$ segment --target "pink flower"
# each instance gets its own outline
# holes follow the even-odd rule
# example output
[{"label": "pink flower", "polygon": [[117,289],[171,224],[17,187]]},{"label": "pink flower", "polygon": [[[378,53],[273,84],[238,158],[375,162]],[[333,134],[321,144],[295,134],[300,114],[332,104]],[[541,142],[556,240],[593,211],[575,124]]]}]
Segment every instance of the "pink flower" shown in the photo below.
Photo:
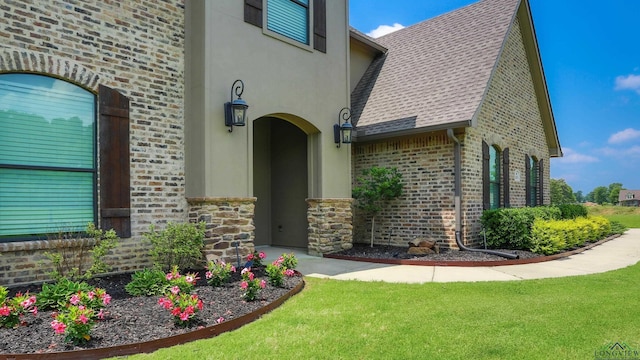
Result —
[{"label": "pink flower", "polygon": [[109,305],[112,298],[110,295],[105,293],[102,299],[103,303],[104,306]]},{"label": "pink flower", "polygon": [[262,259],[266,258],[266,254],[264,252],[260,252],[259,254],[259,258]]},{"label": "pink flower", "polygon": [[246,281],[242,281],[241,284],[241,288],[246,290],[248,287],[248,283]]},{"label": "pink flower", "polygon": [[203,301],[199,299],[197,303],[197,306],[198,310],[202,311],[203,309]]},{"label": "pink flower", "polygon": [[285,275],[291,277],[295,275],[295,271],[291,269],[288,269],[284,271]]},{"label": "pink flower", "polygon": [[266,286],[266,282],[265,280],[261,280],[260,282],[260,286],[263,290]]},{"label": "pink flower", "polygon": [[89,291],[88,296],[91,301],[95,296],[95,292],[93,291]]},{"label": "pink flower", "polygon": [[0,308],[0,316],[9,316],[11,312],[9,307],[6,305],[4,305],[4,306]]},{"label": "pink flower", "polygon": [[182,313],[180,313],[180,320],[185,321],[187,321],[189,319],[189,315],[186,311]]},{"label": "pink flower", "polygon": [[79,321],[84,324],[85,324],[90,320],[84,315],[86,314],[81,314],[79,317]]},{"label": "pink flower", "polygon": [[80,302],[80,299],[78,295],[76,294],[75,294],[71,296],[70,301],[71,304],[76,305]]},{"label": "pink flower", "polygon": [[57,321],[59,320],[55,320],[51,322],[51,325],[53,329],[54,329],[56,334],[62,334],[65,332],[66,326],[64,323]]},{"label": "pink flower", "polygon": [[251,281],[254,280],[254,274],[251,272],[250,271],[248,276]]},{"label": "pink flower", "polygon": [[252,252],[251,254],[248,255],[247,258],[249,261],[253,260],[254,256]]},{"label": "pink flower", "polygon": [[181,309],[179,307],[175,307],[171,312],[172,315],[175,316],[179,316],[181,313]]},{"label": "pink flower", "polygon": [[38,308],[34,306],[33,309],[30,310],[31,313],[35,316],[36,316],[38,312]]},{"label": "pink flower", "polygon": [[192,276],[191,275],[187,275],[186,277],[186,281],[191,284],[195,284],[196,279]]},{"label": "pink flower", "polygon": [[104,313],[103,309],[100,309],[97,315],[98,319],[103,320],[104,318]]},{"label": "pink flower", "polygon": [[180,288],[178,286],[174,286],[171,288],[171,292],[175,295],[176,295],[180,292]]},{"label": "pink flower", "polygon": [[206,279],[210,279],[214,276],[213,275],[211,271],[207,271],[205,274]]},{"label": "pink flower", "polygon": [[231,268],[231,272],[236,272],[236,270],[235,266],[232,265]]},{"label": "pink flower", "polygon": [[219,324],[225,321],[226,320],[222,317],[219,317],[216,322]]},{"label": "pink flower", "polygon": [[243,275],[247,272],[251,271],[250,270],[249,268],[244,268],[241,272],[242,276]]}]

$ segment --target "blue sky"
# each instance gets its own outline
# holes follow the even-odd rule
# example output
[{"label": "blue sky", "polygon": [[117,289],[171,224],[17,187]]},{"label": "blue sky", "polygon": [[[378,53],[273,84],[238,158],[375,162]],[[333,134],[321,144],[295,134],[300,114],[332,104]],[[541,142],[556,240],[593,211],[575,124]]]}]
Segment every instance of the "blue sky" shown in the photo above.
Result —
[{"label": "blue sky", "polygon": [[[551,160],[551,178],[565,179],[574,191],[582,190],[585,195],[598,186],[619,182],[627,189],[640,189],[640,26],[640,0],[615,0],[605,1],[583,0],[529,0],[550,97],[564,157]],[[375,37],[392,29],[411,25],[476,2],[472,0],[350,0],[350,24],[359,30]]]}]

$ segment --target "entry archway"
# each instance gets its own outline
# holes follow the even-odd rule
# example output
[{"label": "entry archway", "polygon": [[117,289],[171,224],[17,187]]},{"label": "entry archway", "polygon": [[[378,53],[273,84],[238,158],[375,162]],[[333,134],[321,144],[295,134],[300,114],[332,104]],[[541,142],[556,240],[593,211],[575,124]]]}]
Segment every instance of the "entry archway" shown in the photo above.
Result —
[{"label": "entry archway", "polygon": [[313,172],[317,151],[315,145],[318,131],[312,124],[296,116],[285,114],[273,114],[256,119],[253,124],[253,190],[256,201],[254,222],[255,226],[255,246],[265,245],[300,248],[308,248],[307,198],[312,195],[316,186]]}]

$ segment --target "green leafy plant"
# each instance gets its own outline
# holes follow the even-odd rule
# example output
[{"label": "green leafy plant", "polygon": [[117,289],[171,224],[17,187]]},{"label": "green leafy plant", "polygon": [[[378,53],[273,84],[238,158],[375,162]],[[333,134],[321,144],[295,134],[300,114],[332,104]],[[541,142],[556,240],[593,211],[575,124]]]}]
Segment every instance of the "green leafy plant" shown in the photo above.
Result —
[{"label": "green leafy plant", "polygon": [[54,270],[49,275],[54,279],[58,280],[65,278],[72,280],[85,280],[110,270],[110,266],[103,261],[103,257],[112,249],[116,246],[119,239],[117,235],[113,229],[106,231],[96,228],[92,222],[88,223],[84,233],[76,233],[59,231],[56,238],[52,240],[53,250],[45,253],[45,256],[52,262]]},{"label": "green leafy plant", "polygon": [[242,295],[243,299],[247,301],[252,301],[256,300],[260,291],[266,287],[266,281],[262,279],[258,280],[249,268],[244,268],[241,273],[242,278],[241,285],[241,289],[245,291]]},{"label": "green leafy plant", "polygon": [[65,278],[63,278],[52,284],[44,283],[37,297],[37,304],[40,309],[45,310],[50,310],[63,309],[67,304],[72,295],[79,292],[90,292],[93,288],[85,282],[72,281]]},{"label": "green leafy plant", "polygon": [[262,260],[266,258],[266,254],[262,251],[258,252],[259,251],[253,250],[255,251],[247,256],[247,260],[252,262],[252,267],[260,267],[264,266],[262,262]]},{"label": "green leafy plant", "polygon": [[283,265],[286,269],[290,269],[292,270],[296,268],[298,263],[298,261],[294,254],[292,253],[286,254],[288,253],[283,253],[280,257],[282,260],[282,267]]},{"label": "green leafy plant", "polygon": [[402,174],[395,168],[373,167],[363,171],[362,176],[357,179],[359,185],[353,188],[352,195],[355,200],[355,206],[371,216],[371,246],[373,248],[375,223],[375,218],[383,208],[387,202],[401,196],[403,192]]},{"label": "green leafy plant", "polygon": [[267,275],[268,279],[270,285],[278,287],[282,287],[284,283],[284,276],[289,276],[290,277],[296,275],[293,269],[297,264],[297,260],[293,254],[283,254],[271,264],[267,265],[266,270]]},{"label": "green leafy plant", "polygon": [[151,243],[152,247],[150,253],[155,267],[165,271],[171,269],[174,265],[181,269],[191,269],[196,268],[202,265],[202,250],[204,246],[205,223],[201,222],[197,224],[193,223],[185,223],[179,224],[173,223],[169,223],[165,229],[161,231],[157,231],[154,225],[150,225],[150,231],[143,236]]},{"label": "green leafy plant", "polygon": [[229,263],[225,263],[224,261],[209,261],[206,267],[207,270],[205,274],[206,279],[209,285],[214,287],[218,287],[223,285],[228,282],[232,273],[236,271],[236,267]]},{"label": "green leafy plant", "polygon": [[28,292],[24,294],[18,293],[12,298],[7,298],[8,290],[4,287],[0,286],[0,327],[11,328],[17,327],[23,322],[23,318],[26,313],[32,313],[34,316],[37,315],[38,309],[36,305],[36,296],[28,294]]},{"label": "green leafy plant", "polygon": [[125,290],[132,296],[155,296],[164,294],[170,286],[170,282],[166,279],[166,275],[162,270],[156,269],[143,269],[145,270],[138,271],[132,274],[132,281],[125,286]]},{"label": "green leafy plant", "polygon": [[529,250],[530,247],[531,231],[533,224],[536,219],[551,220],[561,218],[561,212],[557,207],[541,206],[539,207],[509,208],[504,208],[484,211],[481,217],[481,222],[484,229],[488,247],[496,249],[514,249]]},{"label": "green leafy plant", "polygon": [[171,272],[167,273],[165,277],[169,283],[169,287],[172,289],[177,287],[181,292],[186,293],[190,293],[195,287],[197,280],[199,279],[195,273],[188,273],[185,275],[181,275],[177,267],[178,266],[174,266]]},{"label": "green leafy plant", "polygon": [[95,319],[104,319],[104,307],[110,304],[111,297],[104,289],[96,288],[89,291],[80,291],[72,295],[69,299],[65,307],[56,314],[54,319],[50,324],[56,334],[64,334],[66,343],[81,344],[90,340],[90,332],[95,323]]},{"label": "green leafy plant", "polygon": [[611,230],[610,234],[616,234],[620,235],[627,231],[628,227],[622,224],[621,222],[613,220],[610,220]]}]

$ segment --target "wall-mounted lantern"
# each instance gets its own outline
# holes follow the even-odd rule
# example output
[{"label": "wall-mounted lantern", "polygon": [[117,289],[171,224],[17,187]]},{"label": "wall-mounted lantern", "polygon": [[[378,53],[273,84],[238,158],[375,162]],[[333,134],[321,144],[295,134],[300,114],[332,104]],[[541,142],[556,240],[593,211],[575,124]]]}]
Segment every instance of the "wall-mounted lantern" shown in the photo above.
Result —
[{"label": "wall-mounted lantern", "polygon": [[[231,91],[231,101],[224,104],[225,106],[225,126],[230,127],[229,132],[233,132],[233,126],[245,126],[246,122],[248,105],[241,97],[244,89],[244,83],[238,79],[233,83]],[[233,96],[234,92],[238,99],[233,100]]]},{"label": "wall-mounted lantern", "polygon": [[[350,144],[352,141],[352,134],[353,126],[349,121],[351,117],[350,108],[346,107],[341,109],[339,113],[338,124],[334,124],[334,141],[339,148],[341,143]],[[341,121],[344,121],[344,123],[340,124]]]}]

